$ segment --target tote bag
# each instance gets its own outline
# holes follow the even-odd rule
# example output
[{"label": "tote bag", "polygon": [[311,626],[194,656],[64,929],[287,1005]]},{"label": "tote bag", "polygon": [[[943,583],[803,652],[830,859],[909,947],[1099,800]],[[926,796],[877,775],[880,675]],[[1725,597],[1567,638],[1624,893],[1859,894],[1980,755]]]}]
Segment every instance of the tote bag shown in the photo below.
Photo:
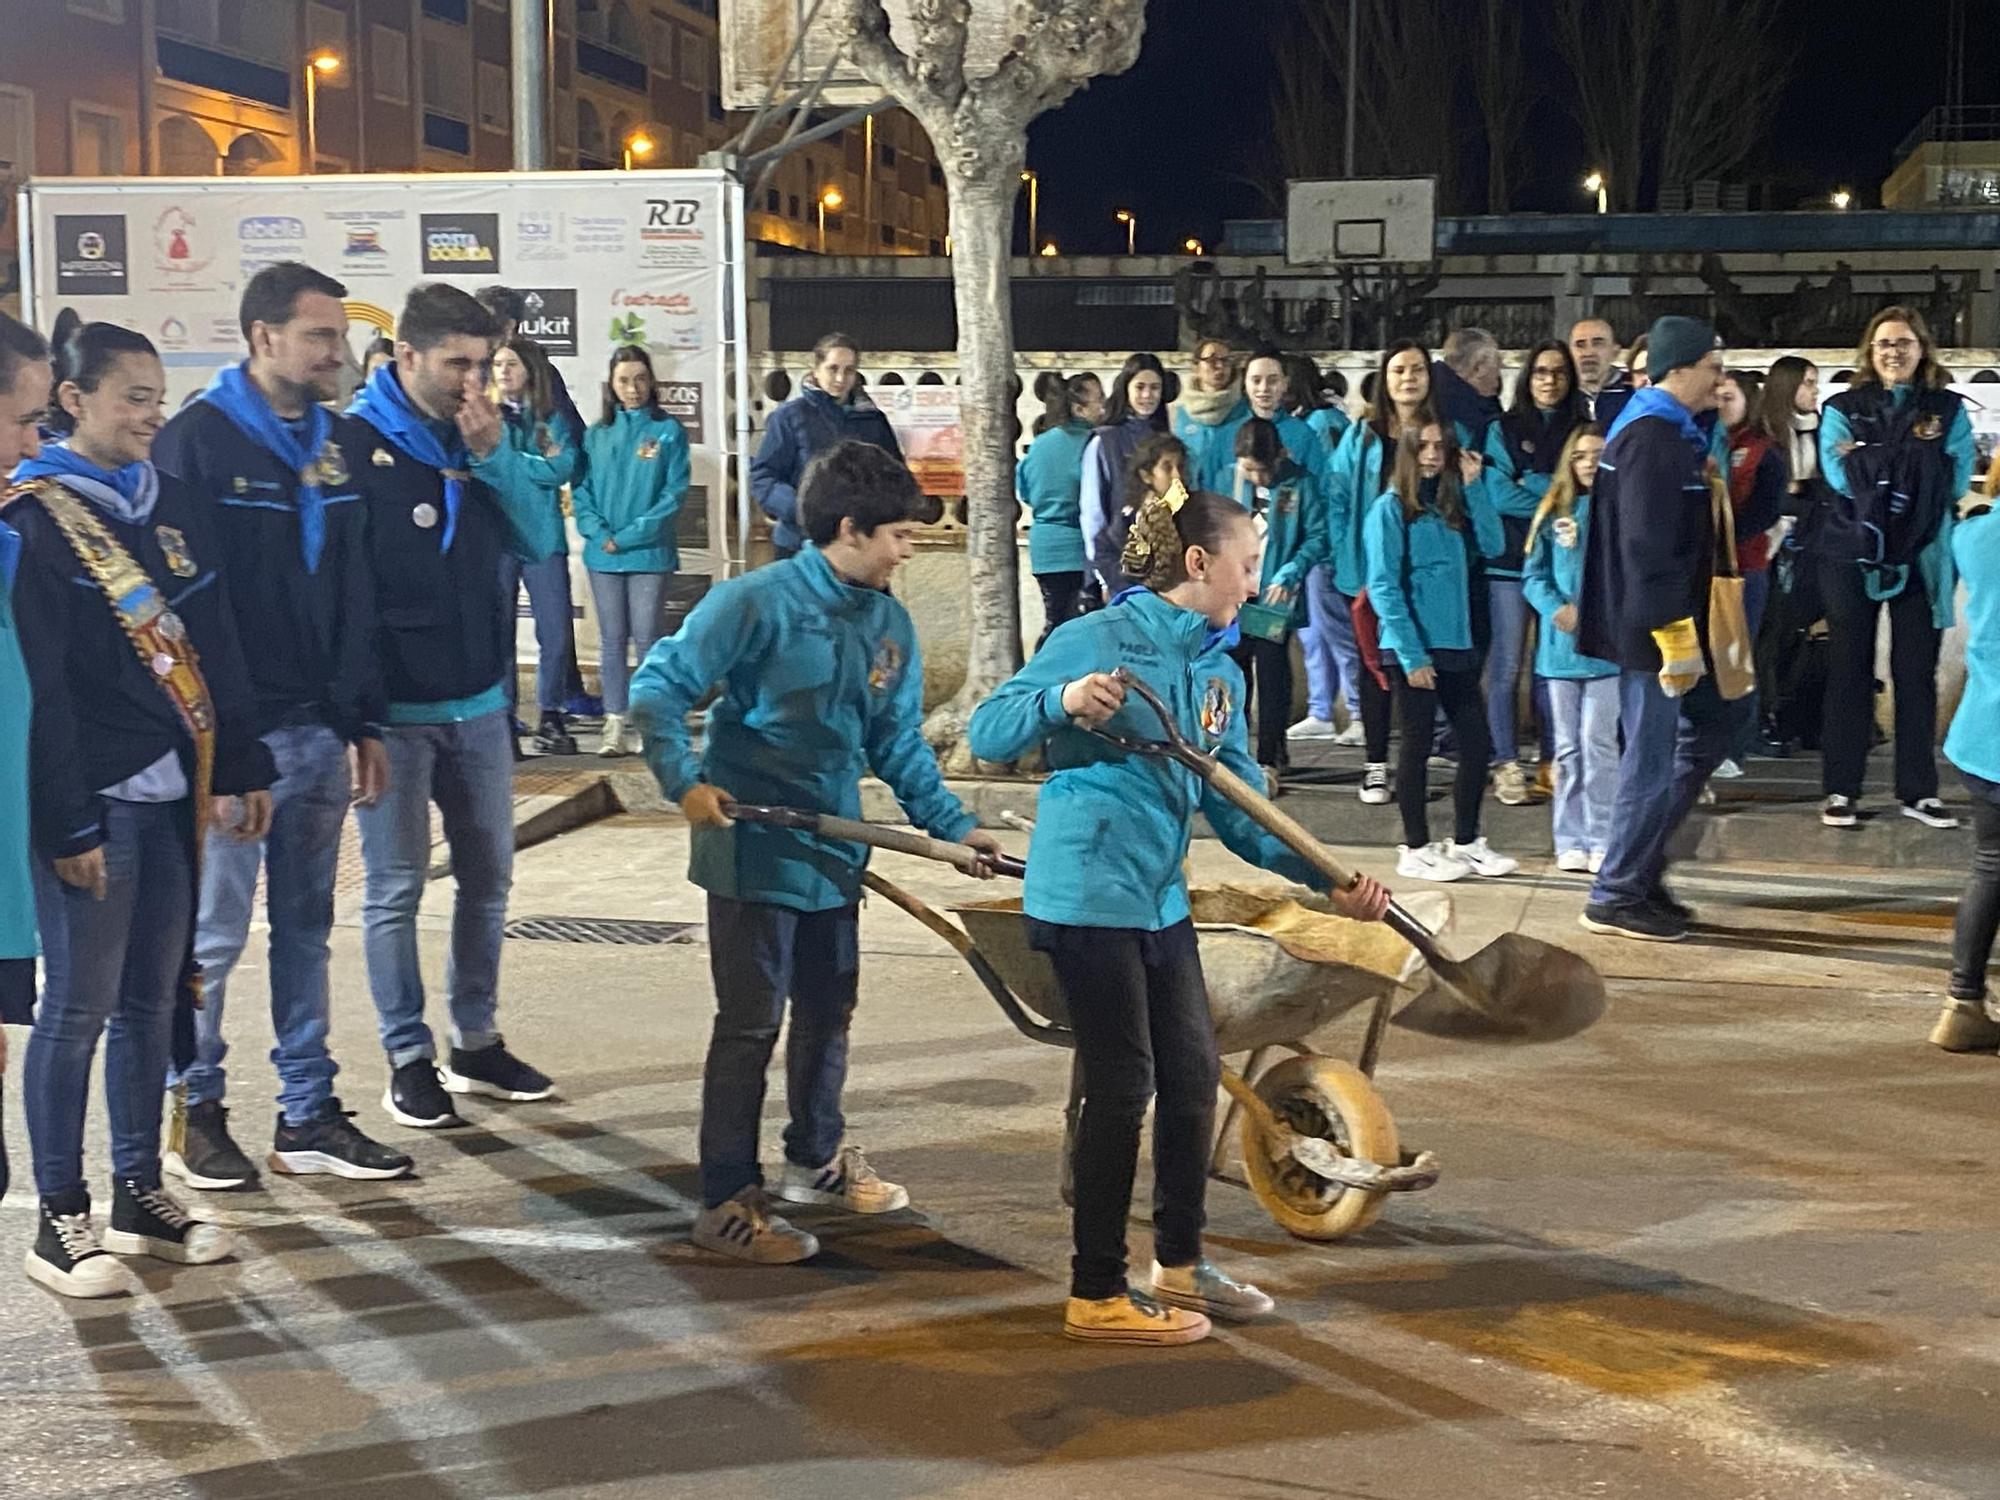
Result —
[{"label": "tote bag", "polygon": [[1710,585],[1708,613],[1708,644],[1715,685],[1722,699],[1735,702],[1755,689],[1755,644],[1748,625],[1744,599],[1744,583],[1738,564],[1734,539],[1733,509],[1725,484],[1719,479],[1710,479],[1716,563]]}]

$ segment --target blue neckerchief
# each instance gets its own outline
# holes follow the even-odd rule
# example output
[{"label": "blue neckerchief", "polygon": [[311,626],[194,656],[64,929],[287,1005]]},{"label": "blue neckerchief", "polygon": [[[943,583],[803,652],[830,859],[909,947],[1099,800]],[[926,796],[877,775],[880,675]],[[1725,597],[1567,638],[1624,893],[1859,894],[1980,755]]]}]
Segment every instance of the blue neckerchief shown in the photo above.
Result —
[{"label": "blue neckerchief", "polygon": [[13,471],[16,483],[35,478],[53,478],[122,521],[134,525],[142,525],[150,518],[158,498],[158,475],[152,464],[144,459],[116,470],[106,470],[75,452],[66,442],[43,446],[39,457],[25,460]]},{"label": "blue neckerchief", "polygon": [[[1232,650],[1240,641],[1240,631],[1237,622],[1233,620],[1226,627],[1211,626],[1203,638],[1201,650],[1204,654],[1219,645]],[[1132,585],[1114,595],[1110,602],[1114,606],[1133,597],[1154,592],[1144,585]]]},{"label": "blue neckerchief", "polygon": [[393,364],[380,366],[351,403],[348,414],[364,420],[415,461],[440,471],[443,476],[446,519],[439,550],[449,552],[455,536],[456,522],[468,490],[471,457],[455,425],[450,425],[448,441],[440,436],[438,427],[416,407],[402,387]]},{"label": "blue neckerchief", "polygon": [[1662,417],[1673,423],[1698,456],[1705,456],[1709,448],[1709,437],[1699,429],[1692,413],[1676,398],[1661,387],[1649,385],[1634,393],[1621,410],[1607,435],[1607,443],[1634,421],[1647,417]]},{"label": "blue neckerchief", "polygon": [[317,481],[319,454],[331,436],[332,416],[323,406],[309,402],[304,416],[304,434],[272,409],[263,393],[248,376],[245,364],[221,368],[199,397],[222,412],[247,437],[273,455],[298,481],[297,499],[303,559],[308,573],[315,575],[324,549],[326,528],[323,494]]}]

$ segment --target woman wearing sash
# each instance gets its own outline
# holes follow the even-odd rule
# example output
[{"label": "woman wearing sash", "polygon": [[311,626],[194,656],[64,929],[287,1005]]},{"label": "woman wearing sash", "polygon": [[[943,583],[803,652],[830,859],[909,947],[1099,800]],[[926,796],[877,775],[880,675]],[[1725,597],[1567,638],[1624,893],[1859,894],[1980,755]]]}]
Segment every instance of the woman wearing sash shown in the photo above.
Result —
[{"label": "woman wearing sash", "polygon": [[[210,816],[245,838],[262,837],[270,817],[271,756],[252,732],[246,674],[219,577],[190,496],[154,469],[148,454],[164,418],[164,372],[151,343],[133,331],[101,323],[84,325],[61,351],[49,419],[60,438],[16,469],[4,516],[23,541],[14,605],[35,704],[30,743],[33,865],[46,980],[24,1066],[23,1094],[40,1209],[38,1235],[25,1260],[29,1278],[67,1296],[106,1296],[132,1288],[118,1255],[142,1255],[183,1264],[208,1263],[232,1253],[229,1235],[190,1218],[159,1186],[162,1104],[179,998],[189,980],[199,834]],[[81,1150],[89,1079],[99,1035],[106,1034],[105,1083],[113,1178],[109,1227],[100,1239],[92,1223]]]}]

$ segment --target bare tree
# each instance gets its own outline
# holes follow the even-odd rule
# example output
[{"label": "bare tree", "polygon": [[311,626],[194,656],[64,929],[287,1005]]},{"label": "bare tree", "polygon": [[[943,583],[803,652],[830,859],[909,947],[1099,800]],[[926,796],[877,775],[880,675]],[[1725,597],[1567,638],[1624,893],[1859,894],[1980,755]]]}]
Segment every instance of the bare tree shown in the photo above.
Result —
[{"label": "bare tree", "polygon": [[1637,209],[1647,156],[1645,148],[1658,99],[1659,49],[1668,28],[1666,0],[1624,0],[1609,6],[1598,0],[1556,0],[1554,13],[1556,41],[1573,75],[1573,107],[1591,150],[1595,169],[1606,174],[1612,205],[1626,211]]},{"label": "bare tree", "polygon": [[1677,0],[1667,97],[1660,139],[1660,183],[1680,184],[1727,175],[1763,144],[1788,78],[1792,55],[1783,43],[1779,0]]},{"label": "bare tree", "polygon": [[1526,85],[1522,40],[1522,9],[1517,0],[1484,0],[1478,50],[1471,65],[1473,93],[1484,125],[1487,160],[1487,212],[1499,215],[1509,211],[1515,170],[1525,146],[1525,130],[1534,95]]},{"label": "bare tree", "polygon": [[[1014,354],[1009,287],[1012,220],[1025,159],[1027,125],[1099,76],[1124,73],[1137,59],[1143,34],[1146,0],[909,0],[909,48],[894,40],[884,0],[837,0],[835,23],[860,71],[924,125],[945,175],[954,243],[953,280],[959,338],[967,495],[971,637],[966,682],[956,698],[933,715],[925,731],[951,771],[971,765],[962,737],[972,708],[1020,667],[1021,649],[1010,420]],[[1006,49],[993,72],[976,76],[966,66],[975,5],[1006,15]]]},{"label": "bare tree", "polygon": [[[1310,179],[1342,176],[1344,172],[1346,71],[1347,46],[1344,10],[1362,0],[1313,0],[1272,23],[1272,117],[1276,160],[1284,179]],[[1274,200],[1283,208],[1284,184],[1275,183]]]}]

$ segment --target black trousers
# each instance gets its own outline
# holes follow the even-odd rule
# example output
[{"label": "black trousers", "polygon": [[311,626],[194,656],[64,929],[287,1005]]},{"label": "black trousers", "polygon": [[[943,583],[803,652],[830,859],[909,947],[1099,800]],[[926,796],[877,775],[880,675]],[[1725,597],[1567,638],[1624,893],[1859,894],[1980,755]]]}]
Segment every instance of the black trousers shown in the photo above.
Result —
[{"label": "black trousers", "polygon": [[1220,1065],[1193,925],[1186,920],[1159,932],[1065,926],[1030,920],[1030,942],[1052,959],[1074,1032],[1083,1099],[1074,1139],[1073,1257],[1071,1295],[1095,1300],[1120,1295],[1127,1286],[1126,1233],[1141,1124],[1149,1102],[1154,1103],[1154,1256],[1163,1266],[1189,1266],[1199,1258]]},{"label": "black trousers", "polygon": [[1971,870],[1957,907],[1949,994],[1956,998],[1979,999],[1985,996],[1987,970],[1995,939],[2000,930],[2000,806],[1976,786],[1973,804],[1975,849]]},{"label": "black trousers", "polygon": [[1254,754],[1260,766],[1281,767],[1289,764],[1286,733],[1289,726],[1293,689],[1289,634],[1284,642],[1274,642],[1246,635],[1230,654],[1243,672],[1247,691],[1254,699],[1255,715]]},{"label": "black trousers", "polygon": [[1365,765],[1387,765],[1392,722],[1392,696],[1390,690],[1383,687],[1364,664],[1359,675],[1358,692],[1365,747]]},{"label": "black trousers", "polygon": [[1868,598],[1861,569],[1851,561],[1823,559],[1819,572],[1829,635],[1821,746],[1825,795],[1861,796],[1874,723],[1875,655],[1880,612],[1886,607],[1890,626],[1890,673],[1894,696],[1894,793],[1907,804],[1936,796],[1937,667],[1942,634],[1932,620],[1930,598],[1913,571],[1903,591],[1885,603]]},{"label": "black trousers", "polygon": [[1081,571],[1035,574],[1036,582],[1043,600],[1045,619],[1044,628],[1034,645],[1037,651],[1055,628],[1080,614],[1084,576]]},{"label": "black trousers", "polygon": [[1414,689],[1398,669],[1392,669],[1399,737],[1395,795],[1403,823],[1405,843],[1414,849],[1430,842],[1427,811],[1428,763],[1436,714],[1441,707],[1455,736],[1458,757],[1454,783],[1455,841],[1468,844],[1479,836],[1480,809],[1490,756],[1490,742],[1480,670],[1476,666],[1462,670],[1437,669],[1435,689]]}]

